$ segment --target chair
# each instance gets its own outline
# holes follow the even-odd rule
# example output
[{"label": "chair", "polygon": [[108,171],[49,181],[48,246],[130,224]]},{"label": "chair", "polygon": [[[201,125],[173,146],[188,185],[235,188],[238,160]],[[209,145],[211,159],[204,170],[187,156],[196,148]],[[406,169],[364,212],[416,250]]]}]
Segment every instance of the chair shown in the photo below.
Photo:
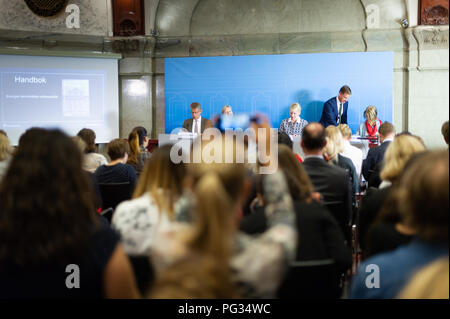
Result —
[{"label": "chair", "polygon": [[102,202],[102,207],[107,213],[109,208],[113,209],[109,213],[104,215],[104,217],[111,221],[113,212],[116,208],[121,202],[126,200],[131,199],[132,191],[133,191],[132,186],[128,181],[124,183],[107,183],[99,184],[99,188]]},{"label": "chair", "polygon": [[340,298],[342,292],[341,283],[341,276],[336,269],[335,262],[331,259],[324,260],[296,262],[292,263],[288,271],[277,292],[277,297],[283,299],[336,299]]},{"label": "chair", "polygon": [[342,201],[334,201],[332,202],[326,202],[322,203],[330,212],[334,217],[340,226],[346,240],[349,244],[351,241],[351,226],[352,216],[349,216],[354,212],[348,212]]}]

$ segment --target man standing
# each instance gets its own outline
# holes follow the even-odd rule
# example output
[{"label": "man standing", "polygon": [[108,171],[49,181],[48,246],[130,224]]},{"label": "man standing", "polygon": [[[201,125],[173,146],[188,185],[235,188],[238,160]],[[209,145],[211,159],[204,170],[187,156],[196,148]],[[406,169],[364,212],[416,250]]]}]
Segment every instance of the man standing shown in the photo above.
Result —
[{"label": "man standing", "polygon": [[338,96],[331,98],[327,101],[324,104],[321,118],[319,122],[326,128],[330,125],[338,126],[340,124],[347,124],[347,120],[348,100],[352,93],[350,88],[346,84],[340,88]]},{"label": "man standing", "polygon": [[194,133],[199,134],[203,133],[206,128],[212,128],[213,126],[212,122],[209,119],[203,118],[201,116],[202,111],[200,103],[195,102],[190,105],[191,110],[192,118],[185,120],[182,127],[183,130],[186,131]]}]

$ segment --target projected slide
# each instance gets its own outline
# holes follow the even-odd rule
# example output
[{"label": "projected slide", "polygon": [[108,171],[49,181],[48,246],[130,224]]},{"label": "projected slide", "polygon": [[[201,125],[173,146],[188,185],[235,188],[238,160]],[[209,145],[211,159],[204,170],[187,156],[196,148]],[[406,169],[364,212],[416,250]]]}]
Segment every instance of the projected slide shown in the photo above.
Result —
[{"label": "projected slide", "polygon": [[2,106],[0,118],[5,128],[12,127],[27,127],[31,125],[42,126],[50,126],[54,123],[66,124],[83,123],[88,119],[91,124],[97,124],[103,121],[104,107],[104,81],[105,75],[101,73],[89,73],[73,70],[62,72],[49,72],[49,70],[38,70],[6,69],[0,69],[1,83],[1,102]]},{"label": "projected slide", "polygon": [[220,113],[222,106],[228,104],[232,106],[234,113],[244,112],[248,113],[261,112],[269,115],[273,127],[279,128],[281,121],[289,116],[289,106],[296,101],[302,106],[301,117],[310,122],[320,120],[324,102],[337,95],[340,87],[345,84],[349,85],[353,93],[349,100],[348,123],[354,134],[360,123],[364,121],[363,112],[368,105],[377,106],[379,118],[383,121],[392,121],[393,52],[354,52],[352,53],[327,53],[217,57],[165,58],[165,116],[166,134],[182,126],[184,120],[191,117],[189,105],[193,102],[201,103],[203,111],[202,116],[209,118]]},{"label": "projected slide", "polygon": [[117,59],[26,56],[0,55],[0,128],[6,131],[12,143],[16,146],[21,134],[31,127],[60,128],[70,135],[76,135],[79,130],[85,127],[93,129],[97,136],[96,142],[105,143],[118,137],[118,90]]}]

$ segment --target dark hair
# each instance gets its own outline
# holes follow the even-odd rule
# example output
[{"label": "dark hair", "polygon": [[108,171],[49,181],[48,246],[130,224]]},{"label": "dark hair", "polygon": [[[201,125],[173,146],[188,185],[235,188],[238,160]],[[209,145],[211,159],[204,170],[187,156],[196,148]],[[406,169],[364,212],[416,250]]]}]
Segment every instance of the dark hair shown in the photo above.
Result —
[{"label": "dark hair", "polygon": [[136,131],[138,135],[139,139],[139,146],[142,146],[144,142],[144,140],[147,135],[147,131],[144,127],[140,126],[138,126],[132,129],[134,130],[132,131]]},{"label": "dark hair", "polygon": [[346,85],[345,85],[341,87],[339,91],[339,93],[345,94],[349,94],[351,95],[352,93],[350,87]]},{"label": "dark hair", "polygon": [[380,125],[379,130],[379,134],[384,137],[389,135],[390,134],[395,133],[395,129],[393,125],[391,123],[387,122],[384,122]]},{"label": "dark hair", "polygon": [[111,160],[113,161],[117,159],[123,158],[125,155],[125,153],[129,154],[130,152],[130,148],[128,143],[126,140],[118,138],[119,139],[115,139],[108,143],[107,148],[107,153]]},{"label": "dark hair", "polygon": [[445,121],[447,122],[444,122],[441,128],[441,132],[446,143],[448,144],[449,142],[449,121]]},{"label": "dark hair", "polygon": [[48,130],[37,128],[33,128],[28,130],[20,137],[18,149],[5,176],[7,183],[0,184],[0,254],[0,260],[7,260],[19,265],[28,265],[52,262],[66,262],[76,256],[80,257],[99,221],[95,211],[92,195],[94,191],[88,176],[82,169],[82,155],[69,137],[59,130]]},{"label": "dark hair", "polygon": [[0,134],[1,134],[7,137],[7,133],[3,130],[0,130]]},{"label": "dark hair", "polygon": [[294,154],[292,150],[285,145],[279,145],[278,152],[278,163],[279,167],[284,173],[286,178],[290,193],[293,199],[304,202],[310,198],[313,191],[313,187],[308,175],[307,174],[302,165],[297,159]]},{"label": "dark hair", "polygon": [[291,139],[288,134],[284,132],[278,131],[278,144],[281,145],[285,145],[292,149],[293,147],[293,143]]},{"label": "dark hair", "polygon": [[194,103],[191,103],[190,107],[193,109],[201,109],[201,104],[197,102],[192,102]]},{"label": "dark hair", "polygon": [[[302,142],[305,148],[309,150],[314,150],[323,149],[326,143],[326,133],[325,129],[320,123],[312,122],[307,125],[303,130],[302,135]],[[318,129],[315,129],[311,127],[316,125]]]},{"label": "dark hair", "polygon": [[91,129],[87,128],[84,128],[78,132],[77,136],[81,137],[86,144],[85,154],[86,153],[91,153],[96,152],[96,148],[95,143],[96,136],[95,132]]}]

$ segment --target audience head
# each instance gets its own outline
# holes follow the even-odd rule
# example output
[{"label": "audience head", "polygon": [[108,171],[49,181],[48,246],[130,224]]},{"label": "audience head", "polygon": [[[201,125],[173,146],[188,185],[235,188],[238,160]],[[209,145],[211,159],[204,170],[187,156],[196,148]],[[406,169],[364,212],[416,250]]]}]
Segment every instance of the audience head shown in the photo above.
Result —
[{"label": "audience head", "polygon": [[346,103],[351,95],[352,93],[350,87],[346,85],[345,85],[340,88],[338,98],[341,103]]},{"label": "audience head", "polygon": [[364,116],[370,125],[373,125],[375,122],[377,118],[377,110],[375,106],[371,105],[369,106],[368,106],[364,112]]},{"label": "audience head", "polygon": [[307,125],[303,130],[302,135],[301,145],[305,153],[318,153],[322,154],[322,151],[326,144],[326,133],[325,129],[321,124],[316,122],[312,122]]},{"label": "audience head", "polygon": [[295,120],[300,116],[301,112],[301,107],[299,103],[293,103],[292,105],[291,103],[290,109],[289,111],[291,120]]},{"label": "audience head", "polygon": [[341,132],[338,127],[331,125],[325,129],[326,135],[326,140],[327,142],[324,151],[328,156],[329,160],[334,160],[337,158],[338,154],[342,152],[344,148],[343,142],[343,138]]},{"label": "audience head", "polygon": [[7,137],[7,133],[3,130],[0,130],[0,135],[3,135]]},{"label": "audience head", "polygon": [[7,136],[2,134],[0,134],[0,161],[6,160],[6,159],[10,157],[11,153],[11,149],[9,140]]},{"label": "audience head", "polygon": [[403,135],[395,138],[393,142],[389,145],[386,151],[384,159],[384,165],[382,170],[380,174],[381,179],[389,181],[394,182],[403,170],[405,165],[413,154],[425,151],[424,145],[414,136]]},{"label": "audience head", "polygon": [[161,211],[165,211],[171,219],[174,219],[174,209],[173,205],[178,197],[183,193],[182,181],[186,175],[186,165],[182,162],[175,164],[170,157],[170,152],[173,146],[168,144],[157,148],[153,151],[152,155],[146,164],[137,184],[136,189],[133,195],[133,199],[139,197],[148,192],[152,195]]},{"label": "audience head", "polygon": [[128,138],[129,150],[128,159],[128,163],[132,165],[136,165],[138,162],[138,156],[140,152],[140,140],[138,132],[135,128],[129,135]]},{"label": "audience head", "polygon": [[284,132],[278,131],[278,144],[281,145],[285,145],[289,147],[291,150],[293,147],[293,143],[291,139],[288,134]]},{"label": "audience head", "polygon": [[198,120],[200,117],[202,112],[201,105],[201,104],[197,102],[194,102],[190,105],[192,117],[194,120]]},{"label": "audience head", "polygon": [[17,151],[4,178],[9,181],[0,185],[0,242],[9,244],[0,246],[0,260],[6,259],[20,265],[26,265],[60,261],[68,262],[67,258],[79,255],[80,249],[87,244],[89,231],[93,231],[98,222],[92,198],[93,189],[89,178],[82,170],[82,154],[77,151],[77,147],[69,136],[58,130],[47,130],[39,128],[33,128],[26,131],[20,138]]},{"label": "audience head", "polygon": [[[308,176],[301,163],[297,159],[291,148],[285,145],[279,145],[278,152],[278,163],[279,167],[285,174],[290,193],[293,200],[297,200],[302,202],[306,201],[310,199],[313,192],[313,187],[311,182]],[[263,194],[263,190],[261,190],[260,194]]]},{"label": "audience head", "polygon": [[107,148],[107,153],[111,160],[112,161],[113,161],[121,159],[123,160],[120,162],[126,163],[128,159],[128,155],[130,152],[129,146],[127,141],[123,139],[115,139],[108,143]]},{"label": "audience head", "polygon": [[351,139],[352,133],[351,129],[350,128],[347,124],[340,124],[338,127],[341,132],[342,135],[344,139],[349,140]]},{"label": "audience head", "polygon": [[[221,163],[210,162],[206,162],[203,155],[201,163],[193,163],[188,165],[189,175],[194,193],[196,198],[196,213],[194,217],[194,230],[191,237],[187,242],[192,250],[206,253],[215,257],[219,260],[223,260],[228,258],[231,250],[229,239],[236,227],[237,213],[240,210],[241,202],[244,198],[243,193],[246,169],[244,163],[238,163],[236,156],[237,151],[233,151],[232,163],[227,163],[224,150],[222,152]],[[224,139],[215,139],[202,145],[202,153],[210,152],[217,149],[226,150],[237,150],[239,146],[237,142]]]},{"label": "audience head", "polygon": [[145,148],[147,147],[148,143],[149,140],[147,131],[144,127],[140,126],[134,127],[132,131],[136,131],[137,134],[139,139],[139,146],[141,146]]},{"label": "audience head", "polygon": [[222,107],[221,113],[224,115],[232,116],[233,114],[232,107],[230,105],[226,105]]},{"label": "audience head", "polygon": [[381,124],[378,131],[380,136],[380,141],[382,142],[387,139],[389,138],[393,138],[395,135],[395,130],[394,126],[390,123],[389,122],[385,122]]},{"label": "audience head", "polygon": [[441,132],[445,141],[448,146],[449,142],[449,121],[445,121],[447,122],[444,122],[441,128]]},{"label": "audience head", "polygon": [[399,182],[398,195],[399,209],[407,226],[414,230],[420,238],[428,242],[448,245],[449,201],[449,152],[446,150],[429,152],[412,163],[402,176]]},{"label": "audience head", "polygon": [[86,144],[86,147],[85,152],[88,153],[92,153],[96,151],[96,147],[95,142],[96,136],[95,132],[91,129],[87,128],[84,128],[78,132],[77,136],[81,137]]}]

